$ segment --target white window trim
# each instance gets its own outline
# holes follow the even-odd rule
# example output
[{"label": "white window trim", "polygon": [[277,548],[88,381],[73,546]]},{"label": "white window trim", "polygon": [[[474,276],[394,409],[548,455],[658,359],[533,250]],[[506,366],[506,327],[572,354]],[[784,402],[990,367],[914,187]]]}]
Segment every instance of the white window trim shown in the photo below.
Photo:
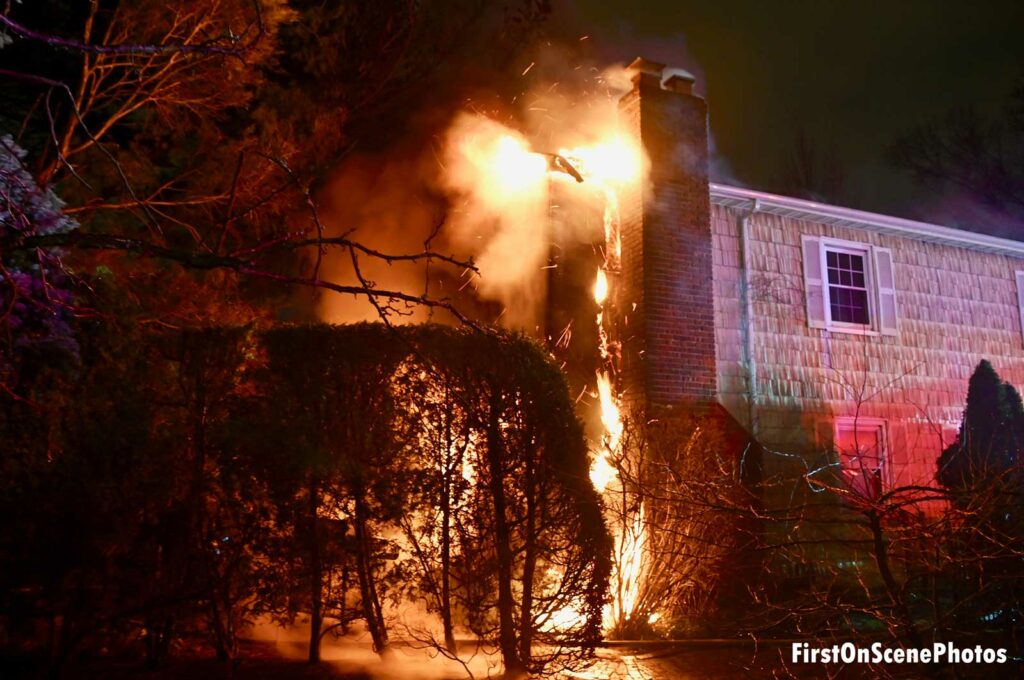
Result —
[{"label": "white window trim", "polygon": [[[803,265],[805,303],[807,314],[807,323],[810,328],[867,336],[897,336],[899,332],[899,310],[893,253],[891,249],[864,242],[855,242],[804,233],[801,237],[801,253]],[[851,252],[865,258],[865,281],[868,292],[868,306],[869,324],[855,324],[833,321],[831,317],[831,286],[828,282],[827,254],[831,251]]]},{"label": "white window trim", "polygon": [[888,425],[888,421],[882,418],[861,416],[837,416],[832,419],[832,433],[833,441],[832,448],[837,457],[835,461],[842,475],[845,470],[840,453],[836,445],[838,438],[838,429],[842,424],[853,429],[866,428],[878,428],[880,432],[880,438],[882,449],[879,456],[883,494],[888,489],[892,488],[892,479],[890,453]]},{"label": "white window trim", "polygon": [[[822,276],[822,293],[824,297],[825,327],[831,331],[868,336],[881,336],[877,299],[878,289],[875,278],[873,244],[850,241],[821,236],[819,253]],[[865,281],[867,290],[869,325],[835,321],[831,318],[831,291],[828,279],[827,254],[829,250],[859,255],[863,257],[865,268]]]}]

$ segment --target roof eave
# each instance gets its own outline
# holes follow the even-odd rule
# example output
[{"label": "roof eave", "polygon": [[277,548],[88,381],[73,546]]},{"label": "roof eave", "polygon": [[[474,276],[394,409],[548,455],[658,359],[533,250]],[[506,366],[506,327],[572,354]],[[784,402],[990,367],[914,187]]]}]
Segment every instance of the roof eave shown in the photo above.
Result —
[{"label": "roof eave", "polygon": [[745,209],[756,208],[760,212],[825,224],[870,230],[886,234],[946,245],[951,245],[981,251],[1024,257],[1024,242],[927,223],[805,200],[720,184],[710,183],[711,202],[717,205]]}]

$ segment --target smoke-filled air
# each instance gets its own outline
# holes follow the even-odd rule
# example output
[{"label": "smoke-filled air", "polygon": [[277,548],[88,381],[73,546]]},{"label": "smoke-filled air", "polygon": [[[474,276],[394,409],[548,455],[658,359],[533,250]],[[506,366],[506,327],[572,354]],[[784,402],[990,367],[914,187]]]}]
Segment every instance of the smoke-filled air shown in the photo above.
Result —
[{"label": "smoke-filled air", "polygon": [[[351,233],[384,252],[408,252],[425,247],[460,258],[471,258],[477,268],[452,281],[450,271],[432,271],[419,264],[376,262],[374,268],[360,272],[378,288],[445,297],[488,308],[490,320],[506,327],[536,331],[546,292],[546,269],[553,248],[579,243],[616,242],[607,231],[610,211],[617,211],[616,189],[629,182],[642,183],[647,163],[639,144],[619,127],[617,101],[630,85],[623,67],[571,72],[567,81],[539,80],[502,115],[482,113],[470,104],[453,115],[442,135],[434,135],[419,148],[406,148],[403,155],[390,152],[386,160],[357,155],[341,167],[328,193],[324,221],[331,234]],[[365,300],[329,294],[322,297],[317,314],[326,321],[345,322],[377,318],[377,311]],[[325,271],[333,277],[358,281],[347,254],[324,261]],[[409,314],[395,321],[418,322],[430,315],[427,309],[409,307]]]}]

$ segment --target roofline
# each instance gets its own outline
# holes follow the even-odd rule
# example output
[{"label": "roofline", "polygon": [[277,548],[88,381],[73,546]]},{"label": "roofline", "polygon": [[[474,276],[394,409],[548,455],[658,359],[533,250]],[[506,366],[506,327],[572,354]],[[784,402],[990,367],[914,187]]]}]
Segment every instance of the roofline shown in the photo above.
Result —
[{"label": "roofline", "polygon": [[728,207],[740,208],[819,223],[864,229],[890,235],[913,238],[922,241],[955,246],[987,252],[1024,257],[1024,242],[922,222],[815,202],[721,184],[711,183],[709,187],[712,204]]}]

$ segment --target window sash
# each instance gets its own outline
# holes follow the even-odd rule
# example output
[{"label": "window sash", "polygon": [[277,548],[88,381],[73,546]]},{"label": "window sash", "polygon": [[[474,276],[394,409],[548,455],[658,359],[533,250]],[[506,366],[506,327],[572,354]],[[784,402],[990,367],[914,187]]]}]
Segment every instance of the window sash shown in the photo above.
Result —
[{"label": "window sash", "polygon": [[[897,296],[895,286],[893,255],[891,249],[868,243],[851,241],[804,233],[800,236],[806,317],[808,328],[826,330],[866,336],[895,335],[899,334]],[[831,301],[838,296],[834,286],[861,282],[851,278],[844,281],[841,276],[838,284],[829,282],[828,252],[843,252],[857,256],[864,269],[863,281],[867,299],[866,308],[867,323],[856,323],[839,319],[851,317],[833,313]],[[1017,277],[1024,291],[1024,270]],[[1022,304],[1022,328],[1024,328],[1024,301]],[[866,307],[861,304],[855,307],[862,310]],[[856,321],[864,320],[861,315]],[[851,288],[862,288],[858,285]]]},{"label": "window sash", "polygon": [[[822,237],[820,248],[820,262],[825,300],[826,327],[830,327],[854,331],[872,333],[876,332],[876,311],[872,293],[874,289],[873,271],[870,259],[871,245],[849,244]],[[830,283],[830,267],[828,261],[829,252],[859,257],[863,268],[864,288]],[[853,290],[863,291],[865,300],[864,314],[867,318],[866,323],[836,319],[833,315],[834,294],[832,288],[847,288]]]},{"label": "window sash", "polygon": [[888,481],[888,458],[885,422],[879,419],[869,418],[840,418],[833,423],[833,449],[835,450],[843,479],[852,490],[866,498],[877,498],[882,492]]}]

